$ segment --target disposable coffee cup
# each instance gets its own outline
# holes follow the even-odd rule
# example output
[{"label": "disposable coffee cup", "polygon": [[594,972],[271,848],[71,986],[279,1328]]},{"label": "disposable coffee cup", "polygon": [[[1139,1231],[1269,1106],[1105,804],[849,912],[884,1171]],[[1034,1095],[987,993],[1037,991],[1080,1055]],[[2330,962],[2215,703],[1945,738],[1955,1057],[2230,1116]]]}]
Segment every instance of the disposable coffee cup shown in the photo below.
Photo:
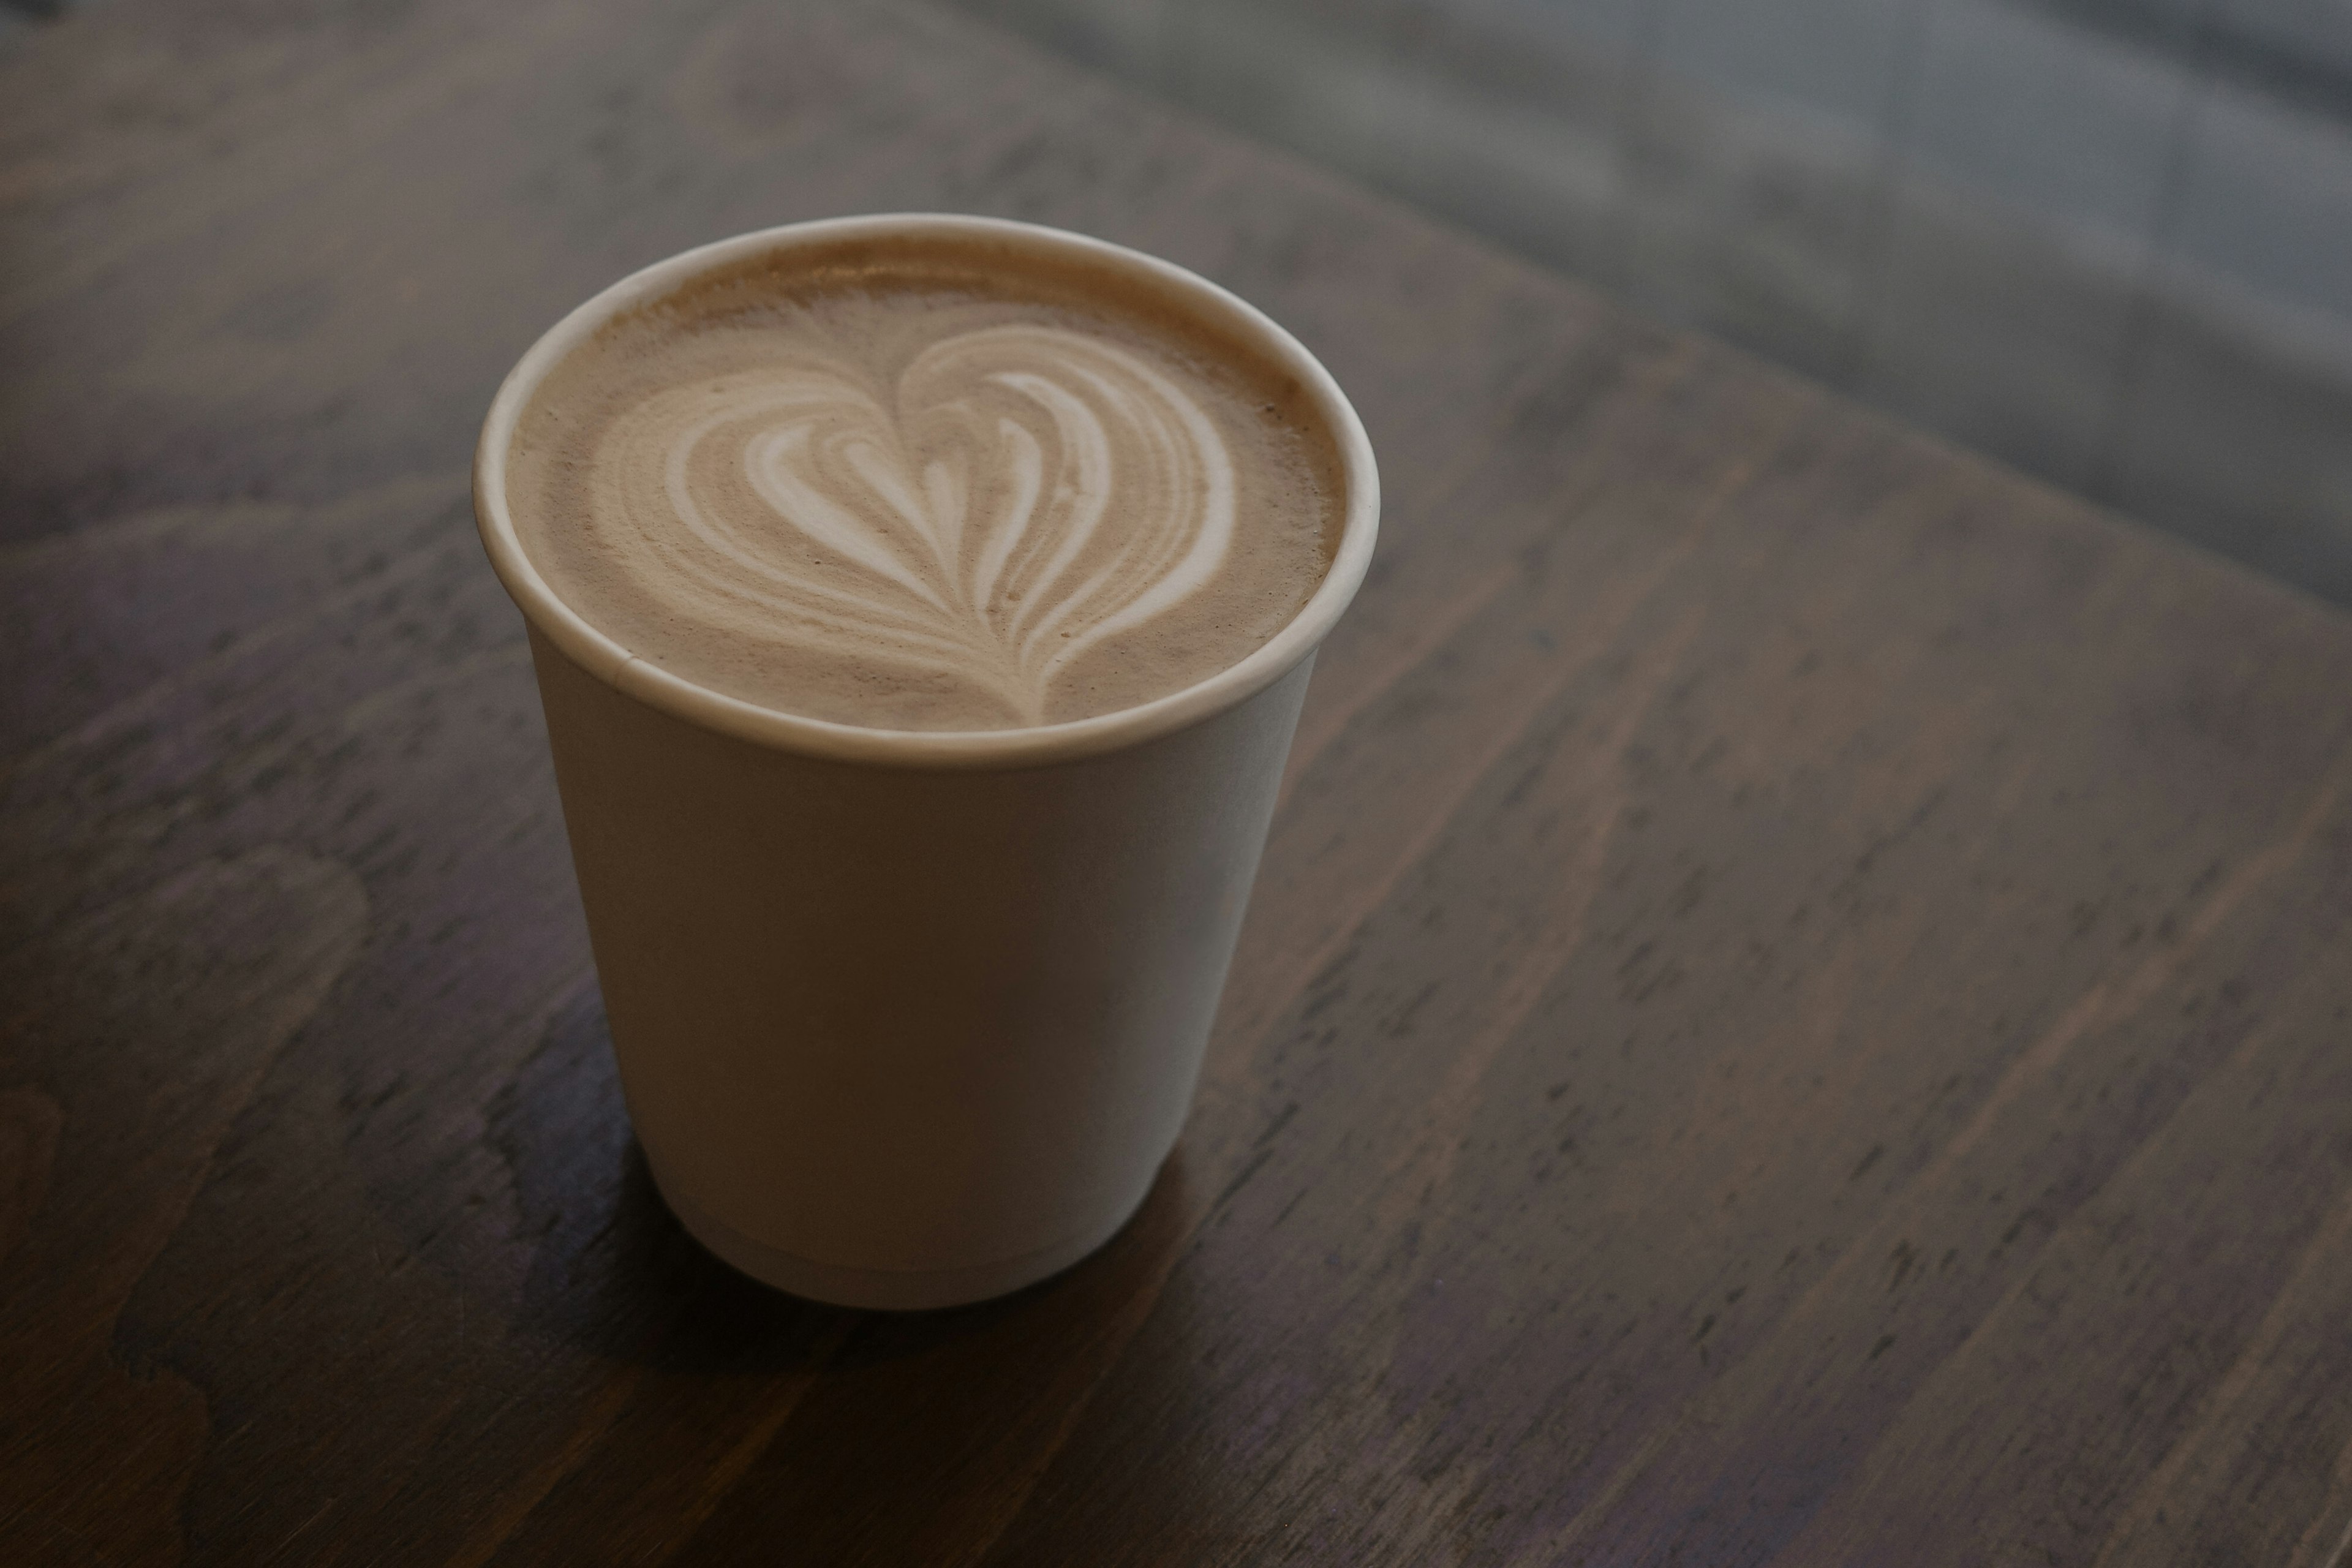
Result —
[{"label": "disposable coffee cup", "polygon": [[[753,233],[686,252],[625,279],[573,310],[529,349],[498,392],[478,445],[473,493],[490,562],[526,618],[566,825],[628,1112],[659,1191],[688,1231],[736,1268],[796,1295],[856,1308],[923,1309],[978,1301],[1045,1279],[1102,1246],[1137,1210],[1180,1134],[1243,919],[1316,651],[1362,582],[1378,527],[1377,471],[1361,424],[1331,376],[1288,332],[1223,289],[1152,257],[1045,227],[961,216],[910,215],[835,219]],[[1343,524],[1330,566],[1306,605],[1272,639],[1214,676],[1151,702],[1076,721],[970,733],[876,730],[776,711],[692,684],[618,645],[558,597],[523,551],[508,505],[507,463],[518,420],[550,372],[613,318],[717,270],[845,238],[982,237],[1010,258],[1075,258],[1156,286],[1297,380],[1339,458]]]}]

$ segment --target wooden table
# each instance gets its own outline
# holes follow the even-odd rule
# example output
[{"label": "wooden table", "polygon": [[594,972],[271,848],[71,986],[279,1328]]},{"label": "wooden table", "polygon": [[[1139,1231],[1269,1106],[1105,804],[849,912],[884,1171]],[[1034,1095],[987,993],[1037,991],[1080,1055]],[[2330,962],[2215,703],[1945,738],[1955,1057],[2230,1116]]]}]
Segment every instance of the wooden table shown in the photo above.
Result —
[{"label": "wooden table", "polygon": [[[2342,1568],[2352,1550],[2352,621],[1598,300],[1413,216],[913,5],[596,4],[183,6],[119,0],[9,40],[0,78],[0,1562],[58,1563],[2231,1563]],[[1375,574],[1322,661],[1195,1116],[1143,1215],[1097,1259],[1012,1300],[931,1317],[851,1315],[767,1293],[699,1253],[652,1195],[618,1102],[520,633],[473,539],[464,468],[496,379],[560,310],[623,271],[701,238],[821,213],[971,209],[1076,226],[1173,257],[1258,300],[1326,357],[1367,416],[1391,499]]]}]

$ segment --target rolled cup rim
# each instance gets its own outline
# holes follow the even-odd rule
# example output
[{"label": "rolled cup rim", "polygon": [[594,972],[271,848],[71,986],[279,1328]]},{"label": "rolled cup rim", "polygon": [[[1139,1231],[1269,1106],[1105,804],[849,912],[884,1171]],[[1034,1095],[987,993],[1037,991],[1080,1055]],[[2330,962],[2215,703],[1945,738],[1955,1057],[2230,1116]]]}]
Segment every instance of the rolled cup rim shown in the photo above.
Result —
[{"label": "rolled cup rim", "polygon": [[[1350,604],[1369,568],[1379,523],[1378,474],[1371,447],[1358,415],[1328,370],[1286,330],[1232,291],[1174,263],[1085,235],[1013,220],[950,214],[907,213],[828,218],[774,226],[701,245],[631,273],[572,310],[536,341],[504,378],[485,418],[473,463],[473,492],[478,531],[494,571],[531,626],[584,671],[653,708],[701,728],[777,750],[842,763],[931,770],[1032,767],[1075,761],[1131,747],[1190,727],[1240,704],[1278,681],[1315,650]],[[978,731],[917,731],[872,728],[794,714],[722,693],[667,671],[592,625],[552,590],[521,546],[507,500],[507,460],[518,420],[546,376],[621,311],[664,298],[702,274],[756,256],[851,238],[927,235],[985,238],[1141,271],[1218,324],[1239,332],[1298,381],[1337,447],[1346,497],[1339,546],[1316,591],[1282,628],[1250,654],[1202,680],[1131,708],[1054,724]]]}]

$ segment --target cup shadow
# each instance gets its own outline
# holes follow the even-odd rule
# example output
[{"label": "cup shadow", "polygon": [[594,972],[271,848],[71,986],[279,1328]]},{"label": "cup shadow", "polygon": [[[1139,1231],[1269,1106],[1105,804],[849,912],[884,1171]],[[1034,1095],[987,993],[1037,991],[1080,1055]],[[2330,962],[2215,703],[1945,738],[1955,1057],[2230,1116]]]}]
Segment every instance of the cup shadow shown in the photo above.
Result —
[{"label": "cup shadow", "polygon": [[[1053,1561],[1073,1540],[1117,1538],[1127,1513],[1181,1498],[1213,1512],[1218,1473],[1197,1436],[1213,1425],[1214,1394],[1199,1353],[1202,1307],[1178,1270],[1200,1209],[1179,1150],[1130,1223],[1092,1257],[1020,1292],[969,1307],[908,1314],[849,1310],[796,1299],[742,1276],[701,1247],[666,1208],[631,1133],[617,1085],[600,996],[589,986],[554,1017],[540,1048],[488,1106],[488,1137],[509,1166],[531,1258],[511,1327],[565,1360],[611,1366],[601,1385],[630,1389],[599,1432],[594,1454],[535,1510],[515,1547],[526,1559],[610,1551],[615,1542],[662,1540],[684,1560],[763,1561],[785,1539],[808,1561]],[[716,1471],[685,1455],[732,1455]]]}]

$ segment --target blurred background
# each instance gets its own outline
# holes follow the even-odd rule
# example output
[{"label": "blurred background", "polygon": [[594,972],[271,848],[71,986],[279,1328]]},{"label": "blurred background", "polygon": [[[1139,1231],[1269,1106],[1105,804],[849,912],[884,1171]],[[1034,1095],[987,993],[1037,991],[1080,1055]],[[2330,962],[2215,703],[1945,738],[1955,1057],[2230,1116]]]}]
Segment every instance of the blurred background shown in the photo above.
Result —
[{"label": "blurred background", "polygon": [[[1673,322],[1706,331],[2009,463],[2347,605],[2352,605],[2352,0],[931,0],[990,21],[1202,115],[1370,184]],[[0,46],[67,0],[0,0]]]}]

